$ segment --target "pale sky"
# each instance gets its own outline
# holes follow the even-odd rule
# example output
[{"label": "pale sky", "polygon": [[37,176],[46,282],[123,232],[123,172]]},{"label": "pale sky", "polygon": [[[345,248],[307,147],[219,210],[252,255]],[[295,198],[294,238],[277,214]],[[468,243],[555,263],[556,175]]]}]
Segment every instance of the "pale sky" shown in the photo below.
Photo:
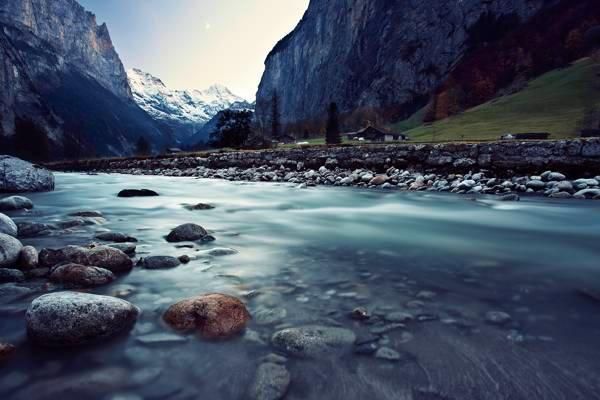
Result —
[{"label": "pale sky", "polygon": [[203,89],[215,83],[223,84],[242,97],[254,99],[257,87],[264,69],[264,60],[277,41],[291,31],[300,20],[310,0],[78,0],[86,9],[96,14],[98,23],[106,22],[114,44],[126,68],[139,68],[160,78],[167,86],[177,89]]}]

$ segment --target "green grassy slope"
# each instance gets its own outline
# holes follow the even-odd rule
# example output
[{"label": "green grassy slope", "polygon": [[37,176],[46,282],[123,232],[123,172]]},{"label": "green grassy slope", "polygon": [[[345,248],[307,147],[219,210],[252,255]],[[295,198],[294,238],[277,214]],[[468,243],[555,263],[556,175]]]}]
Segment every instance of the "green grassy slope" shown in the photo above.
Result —
[{"label": "green grassy slope", "polygon": [[[413,141],[472,140],[481,140],[496,139],[501,135],[508,132],[550,132],[553,139],[577,136],[578,122],[582,119],[585,105],[594,103],[600,105],[600,90],[591,82],[600,79],[597,75],[600,66],[587,57],[566,68],[549,72],[531,81],[525,89],[512,95],[502,97],[431,125],[424,125],[405,131]],[[393,128],[401,131],[407,122],[414,124],[413,120],[396,124]]]}]

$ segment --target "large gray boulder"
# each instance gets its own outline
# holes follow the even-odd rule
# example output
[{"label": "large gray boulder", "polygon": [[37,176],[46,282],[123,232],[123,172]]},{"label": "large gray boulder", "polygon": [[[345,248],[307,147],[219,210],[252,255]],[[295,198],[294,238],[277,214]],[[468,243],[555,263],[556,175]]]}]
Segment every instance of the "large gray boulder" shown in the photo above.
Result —
[{"label": "large gray boulder", "polygon": [[132,327],[137,318],[139,311],[134,305],[126,301],[113,297],[74,292],[58,292],[44,295],[35,299],[31,304],[26,313],[27,332],[31,340],[40,345],[52,347],[74,346],[96,342],[111,337]]},{"label": "large gray boulder", "polygon": [[0,233],[0,268],[11,267],[16,266],[22,246],[21,242],[15,238],[6,234]]},{"label": "large gray boulder", "polygon": [[21,196],[11,196],[0,199],[0,211],[14,211],[18,210],[31,209],[33,208],[33,204],[29,198]]},{"label": "large gray boulder", "polygon": [[17,225],[14,222],[11,218],[2,213],[0,213],[0,233],[2,233],[10,236],[17,237],[18,231]]},{"label": "large gray boulder", "polygon": [[0,192],[29,192],[50,191],[54,190],[55,183],[53,174],[45,168],[35,165],[23,160],[10,156],[4,155],[0,155]]}]

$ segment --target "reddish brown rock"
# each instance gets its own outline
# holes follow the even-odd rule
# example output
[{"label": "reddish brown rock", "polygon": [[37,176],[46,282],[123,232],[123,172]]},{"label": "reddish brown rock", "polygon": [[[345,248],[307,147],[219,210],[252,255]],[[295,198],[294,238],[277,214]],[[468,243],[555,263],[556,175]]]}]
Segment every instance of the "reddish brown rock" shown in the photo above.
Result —
[{"label": "reddish brown rock", "polygon": [[12,356],[16,350],[15,346],[8,344],[4,343],[0,343],[0,363],[4,362]]},{"label": "reddish brown rock", "polygon": [[116,279],[114,274],[110,271],[106,269],[93,266],[87,266],[76,264],[68,264],[57,267],[53,270],[50,276],[51,281],[79,287],[87,287],[98,286],[110,283]]},{"label": "reddish brown rock", "polygon": [[111,247],[103,246],[99,246],[92,248],[87,248],[76,246],[68,246],[57,250],[49,249],[43,249],[39,255],[39,263],[41,267],[51,267],[63,263],[72,263],[90,266],[95,266],[106,269],[115,273],[127,272],[131,270],[133,266],[133,262],[126,254],[119,250]]},{"label": "reddish brown rock", "polygon": [[205,338],[210,339],[221,339],[228,338],[244,330],[247,323],[251,317],[244,304],[238,299],[231,296],[220,294],[207,294],[196,297],[183,300],[171,306],[166,312],[163,317],[166,322],[175,329],[181,331],[188,332],[196,330]]}]

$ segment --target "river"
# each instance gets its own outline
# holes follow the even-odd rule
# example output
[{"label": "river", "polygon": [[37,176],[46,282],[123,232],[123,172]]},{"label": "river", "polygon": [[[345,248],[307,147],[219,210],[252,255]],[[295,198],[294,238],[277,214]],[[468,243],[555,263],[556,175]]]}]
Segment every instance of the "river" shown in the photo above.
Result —
[{"label": "river", "polygon": [[[417,320],[382,334],[376,346],[394,349],[402,358],[394,362],[359,353],[352,347],[341,353],[305,358],[289,357],[285,363],[292,379],[285,399],[591,399],[600,398],[600,300],[583,294],[582,290],[600,292],[600,202],[562,201],[527,196],[520,202],[499,202],[492,198],[323,187],[299,189],[287,184],[246,183],[199,179],[113,175],[57,174],[56,191],[28,195],[36,206],[31,213],[13,214],[15,221],[62,222],[71,211],[100,210],[107,219],[106,224],[75,228],[59,235],[22,240],[39,248],[89,243],[97,230],[109,229],[138,237],[137,256],[155,255],[192,256],[194,261],[170,270],[154,271],[137,268],[108,286],[92,289],[93,293],[123,296],[143,311],[130,333],[94,346],[65,350],[46,350],[30,345],[26,338],[24,313],[32,299],[43,293],[62,289],[43,280],[24,283],[33,291],[22,297],[0,296],[0,340],[17,344],[17,355],[0,370],[0,397],[4,399],[130,399],[246,399],[260,359],[275,351],[269,341],[274,331],[305,325],[338,326],[352,330],[359,338],[368,336],[378,323],[355,321],[348,316],[355,307],[364,307],[376,319],[398,310],[413,313]],[[228,293],[244,299],[254,317],[244,335],[229,341],[207,342],[193,335],[177,336],[160,319],[166,308],[180,299],[210,292]],[[163,238],[174,226],[189,222],[198,223],[210,231],[217,241],[188,248],[177,247]],[[149,188],[161,193],[157,198],[117,198],[116,194],[124,188]],[[512,320],[499,326],[484,319],[489,310],[508,313]],[[216,209],[190,212],[182,204],[211,203]],[[215,256],[206,251],[212,248],[235,249],[237,254]]]}]

